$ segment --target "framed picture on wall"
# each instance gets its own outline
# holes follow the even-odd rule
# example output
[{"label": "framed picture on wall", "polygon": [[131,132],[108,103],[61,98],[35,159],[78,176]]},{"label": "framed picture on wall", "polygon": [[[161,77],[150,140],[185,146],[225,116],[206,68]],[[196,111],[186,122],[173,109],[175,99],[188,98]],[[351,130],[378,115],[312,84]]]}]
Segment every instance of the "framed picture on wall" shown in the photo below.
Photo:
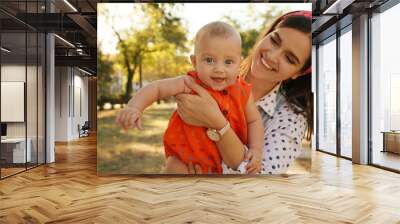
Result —
[{"label": "framed picture on wall", "polygon": [[[301,82],[309,84],[300,86],[304,102],[310,102],[311,85],[311,4],[280,4],[248,3],[244,4],[222,3],[218,4],[106,3],[98,3],[98,95],[97,170],[99,174],[193,174],[256,174],[307,173],[310,168],[311,158],[307,152],[309,144],[306,134],[307,122],[312,116],[299,117],[285,108],[290,108],[288,101],[281,105],[274,106],[283,93],[294,94],[291,88]],[[212,117],[222,118],[215,122],[204,122],[203,118],[192,118],[203,122],[199,126],[186,123],[177,112],[183,105],[175,100],[179,94],[189,94],[185,97],[196,97],[196,91],[183,81],[190,79],[197,87],[210,95],[215,107],[211,109],[204,102],[187,105],[187,111],[194,110],[193,115],[213,113]],[[273,47],[279,42],[297,44],[289,46],[296,55],[296,60],[292,53],[284,58],[285,64],[281,74],[259,46]],[[262,80],[262,90],[250,87],[260,77],[269,77]],[[251,94],[259,96],[262,112],[258,111]],[[219,148],[219,141],[227,136],[225,147]],[[298,61],[296,70],[290,63],[292,59]],[[305,73],[300,76],[295,72],[300,70]],[[246,74],[256,79],[245,79]],[[313,105],[305,103],[304,108]],[[246,155],[251,157],[247,162]],[[217,65],[216,69],[210,68]]]}]

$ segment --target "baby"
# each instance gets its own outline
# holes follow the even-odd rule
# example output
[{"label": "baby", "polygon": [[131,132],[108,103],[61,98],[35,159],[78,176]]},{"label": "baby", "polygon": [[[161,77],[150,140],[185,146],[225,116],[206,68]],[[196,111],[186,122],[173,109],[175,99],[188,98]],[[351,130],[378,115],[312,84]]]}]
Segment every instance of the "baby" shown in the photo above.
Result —
[{"label": "baby", "polygon": [[204,173],[210,172],[220,174],[227,169],[225,165],[223,169],[221,156],[215,142],[220,141],[228,130],[232,129],[244,144],[259,158],[253,161],[259,161],[262,155],[263,137],[263,127],[260,116],[254,103],[250,86],[238,76],[241,57],[241,39],[239,33],[231,26],[222,22],[212,22],[201,28],[196,35],[194,54],[189,57],[196,71],[189,72],[185,75],[173,78],[158,80],[147,85],[143,88],[129,101],[127,105],[118,115],[116,120],[124,129],[135,126],[141,129],[141,113],[150,105],[157,100],[167,98],[182,93],[189,93],[196,94],[184,83],[193,80],[204,87],[217,102],[227,121],[223,128],[215,129],[192,126],[184,123],[175,110],[172,116],[164,136],[164,144],[166,159],[164,173],[181,174],[188,173],[188,163],[198,164]]}]

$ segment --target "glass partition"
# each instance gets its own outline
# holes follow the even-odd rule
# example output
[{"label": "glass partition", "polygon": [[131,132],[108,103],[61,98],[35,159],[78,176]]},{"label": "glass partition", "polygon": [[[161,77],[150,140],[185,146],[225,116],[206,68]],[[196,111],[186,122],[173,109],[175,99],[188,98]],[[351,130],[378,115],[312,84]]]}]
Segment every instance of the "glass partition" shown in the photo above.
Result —
[{"label": "glass partition", "polygon": [[39,165],[45,163],[45,105],[45,96],[46,90],[45,92],[46,87],[45,82],[46,81],[45,76],[45,68],[46,62],[45,64],[46,56],[45,47],[46,41],[44,33],[38,33],[38,61],[37,68],[38,72],[37,79],[37,97],[38,103],[37,108],[37,127],[38,131],[37,138],[37,151],[38,155],[37,157],[37,161]]},{"label": "glass partition", "polygon": [[351,26],[348,26],[342,33],[340,37],[340,154],[345,157],[352,158],[352,35]]},{"label": "glass partition", "polygon": [[37,92],[38,90],[37,86],[38,82],[37,83],[38,70],[37,66],[38,58],[37,54],[38,52],[37,46],[38,36],[36,32],[27,32],[27,53],[28,51],[27,60],[27,96],[26,100],[27,106],[26,108],[27,112],[27,150],[30,151],[28,162],[27,164],[28,168],[32,167],[37,165],[37,132],[38,122],[37,118],[38,114],[37,107],[38,102],[37,101],[38,96]]},{"label": "glass partition", "polygon": [[26,90],[26,76],[27,72],[26,59],[27,55],[26,48],[26,32],[2,32],[1,37],[1,44],[2,48],[1,53],[1,104],[0,108],[1,112],[1,123],[6,126],[6,130],[2,137],[1,145],[2,171],[1,169],[2,178],[22,171],[26,169],[26,162],[27,158],[30,158],[30,151],[26,151],[26,112],[25,108]]},{"label": "glass partition", "polygon": [[[27,25],[17,19],[11,14],[7,14],[0,11],[0,44],[1,48],[0,67],[1,95],[0,116],[2,137],[0,147],[0,177],[1,179],[36,166],[45,162],[45,70],[44,68],[46,55],[45,50],[45,35],[34,28]],[[19,1],[17,5],[15,1],[1,1],[0,6],[10,10],[15,9],[15,16],[23,16],[25,12],[32,13],[38,13],[43,11],[43,7],[44,1]]]},{"label": "glass partition", "polygon": [[400,69],[397,55],[400,50],[400,45],[397,43],[400,38],[400,33],[393,27],[397,27],[400,20],[400,5],[397,5],[381,13],[373,15],[371,19],[371,90],[370,108],[371,132],[372,149],[371,160],[373,164],[400,171],[400,102],[399,98],[400,94]]},{"label": "glass partition", "polygon": [[337,93],[336,88],[336,37],[335,35],[319,45],[318,50],[318,75],[317,79],[318,85],[318,133],[318,150],[336,154],[336,97]]}]

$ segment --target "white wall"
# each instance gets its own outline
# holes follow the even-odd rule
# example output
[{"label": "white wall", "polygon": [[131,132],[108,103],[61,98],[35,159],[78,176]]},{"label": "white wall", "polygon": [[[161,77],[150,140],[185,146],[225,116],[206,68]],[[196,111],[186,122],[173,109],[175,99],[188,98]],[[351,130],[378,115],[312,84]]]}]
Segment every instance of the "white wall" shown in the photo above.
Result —
[{"label": "white wall", "polygon": [[88,118],[88,78],[83,76],[83,73],[75,68],[69,67],[56,67],[56,81],[55,104],[56,133],[55,138],[56,141],[67,141],[79,138],[78,127],[78,123],[81,127]]},{"label": "white wall", "polygon": [[68,73],[68,67],[56,67],[55,70],[55,141],[68,141],[68,115],[69,117],[68,110],[68,102],[69,98],[68,93],[68,87],[70,83]]}]

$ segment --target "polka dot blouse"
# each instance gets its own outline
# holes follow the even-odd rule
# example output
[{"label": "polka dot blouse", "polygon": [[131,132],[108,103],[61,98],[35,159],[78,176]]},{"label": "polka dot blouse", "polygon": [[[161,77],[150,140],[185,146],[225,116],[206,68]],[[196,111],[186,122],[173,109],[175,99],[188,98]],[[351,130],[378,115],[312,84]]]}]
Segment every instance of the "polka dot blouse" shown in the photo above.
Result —
[{"label": "polka dot blouse", "polygon": [[[301,149],[301,141],[304,135],[307,126],[306,119],[303,115],[295,113],[290,107],[284,96],[279,92],[280,85],[278,85],[269,93],[257,101],[256,104],[262,118],[264,127],[264,141],[262,165],[262,174],[280,174],[284,173],[288,170],[300,153]],[[236,172],[237,173],[245,173],[244,166],[244,161]],[[224,173],[234,173],[234,171],[227,168],[223,163]]]},{"label": "polka dot blouse", "polygon": [[301,149],[301,141],[304,135],[307,126],[306,123],[306,118],[301,114],[296,114],[290,107],[284,96],[278,91],[280,86],[279,84],[268,94],[257,101],[257,106],[262,118],[264,126],[264,153],[262,161],[262,174],[278,174],[285,173],[300,153]]}]

